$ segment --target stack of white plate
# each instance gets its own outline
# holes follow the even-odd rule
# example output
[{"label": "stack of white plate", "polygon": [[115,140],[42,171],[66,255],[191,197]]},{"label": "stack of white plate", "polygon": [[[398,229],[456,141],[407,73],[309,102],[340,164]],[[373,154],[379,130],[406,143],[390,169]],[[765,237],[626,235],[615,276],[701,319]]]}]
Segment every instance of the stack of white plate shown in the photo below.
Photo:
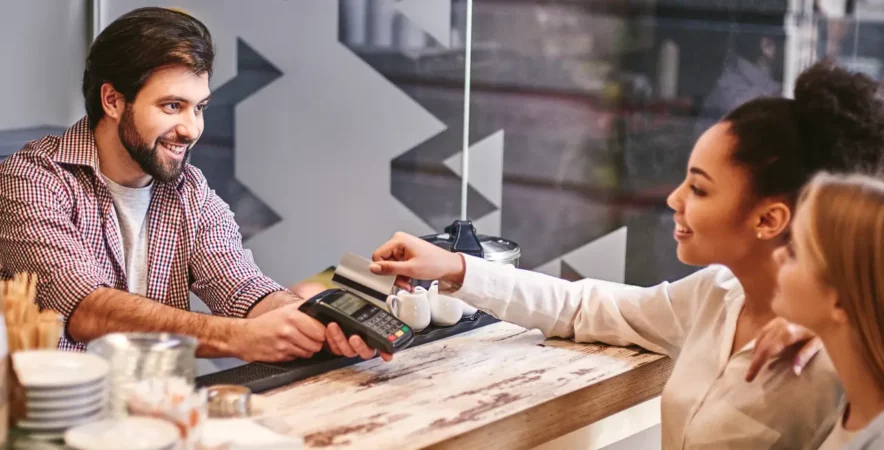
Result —
[{"label": "stack of white plate", "polygon": [[103,419],[107,412],[109,376],[109,364],[99,356],[83,353],[66,352],[55,350],[34,350],[13,353],[12,360],[20,382],[26,390],[27,402],[27,417],[17,422],[17,426],[35,438],[48,439],[61,439],[68,428]]}]

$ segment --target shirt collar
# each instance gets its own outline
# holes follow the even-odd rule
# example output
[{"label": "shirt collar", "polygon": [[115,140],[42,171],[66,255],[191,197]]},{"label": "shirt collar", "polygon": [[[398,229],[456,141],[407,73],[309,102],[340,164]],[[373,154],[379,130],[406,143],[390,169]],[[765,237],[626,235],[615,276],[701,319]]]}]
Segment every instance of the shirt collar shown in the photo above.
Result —
[{"label": "shirt collar", "polygon": [[[99,174],[99,159],[93,131],[90,127],[88,117],[83,117],[71,127],[65,131],[61,138],[58,149],[53,160],[58,163],[62,164],[88,167],[92,169],[94,174]],[[185,179],[184,170],[176,179],[169,184],[179,189],[182,187]]]},{"label": "shirt collar", "polygon": [[65,131],[61,138],[59,146],[54,158],[54,161],[61,164],[84,166],[92,168],[98,174],[98,157],[93,133],[89,126],[88,118],[84,117],[77,122],[71,127]]}]

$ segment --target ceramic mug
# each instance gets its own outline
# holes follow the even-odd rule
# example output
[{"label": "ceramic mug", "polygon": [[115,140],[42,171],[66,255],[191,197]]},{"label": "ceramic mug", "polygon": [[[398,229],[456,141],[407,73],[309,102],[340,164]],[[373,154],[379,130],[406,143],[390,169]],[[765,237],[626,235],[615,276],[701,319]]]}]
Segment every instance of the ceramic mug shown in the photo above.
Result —
[{"label": "ceramic mug", "polygon": [[[478,310],[477,308],[461,300],[462,306],[462,317],[470,317],[474,315]],[[444,294],[438,294],[438,281],[433,281],[431,285],[431,291],[435,287],[435,291],[432,291],[431,294],[436,293],[437,295],[444,296]]]},{"label": "ceramic mug", "polygon": [[461,300],[438,293],[438,281],[433,281],[428,292],[429,302],[431,311],[432,323],[438,326],[450,326],[459,322],[463,315],[463,308],[464,304]]},{"label": "ceramic mug", "polygon": [[394,316],[417,332],[426,328],[431,323],[431,307],[429,302],[428,293],[426,289],[419,287],[412,292],[401,290],[396,294],[388,296],[386,303],[390,311]]},{"label": "ceramic mug", "polygon": [[463,316],[465,317],[469,317],[475,314],[478,310],[477,308],[467,303],[462,301],[463,305]]}]

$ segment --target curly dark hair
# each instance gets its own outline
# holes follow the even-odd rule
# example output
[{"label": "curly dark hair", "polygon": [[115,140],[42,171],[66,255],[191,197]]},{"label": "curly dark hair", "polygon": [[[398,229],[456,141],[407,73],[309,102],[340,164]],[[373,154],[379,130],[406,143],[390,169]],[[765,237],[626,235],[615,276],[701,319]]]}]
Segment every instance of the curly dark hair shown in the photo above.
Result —
[{"label": "curly dark hair", "polygon": [[159,68],[175,65],[185,66],[197,74],[212,73],[214,56],[214,48],[210,32],[202,22],[185,13],[160,7],[146,7],[134,10],[120,17],[106,27],[97,37],[91,47],[87,58],[83,77],[82,90],[85,102],[85,107],[90,124],[94,128],[104,115],[100,95],[101,85],[109,83],[129,101],[133,101],[150,76]]},{"label": "curly dark hair", "polygon": [[879,83],[863,74],[850,72],[827,61],[820,61],[802,72],[796,81],[793,99],[781,98],[758,98],[745,103],[723,118],[730,126],[729,131],[737,139],[732,156],[736,162],[748,168],[751,174],[755,193],[761,197],[785,195],[793,201],[804,184],[818,171],[878,173],[882,166],[884,151],[884,108]]}]

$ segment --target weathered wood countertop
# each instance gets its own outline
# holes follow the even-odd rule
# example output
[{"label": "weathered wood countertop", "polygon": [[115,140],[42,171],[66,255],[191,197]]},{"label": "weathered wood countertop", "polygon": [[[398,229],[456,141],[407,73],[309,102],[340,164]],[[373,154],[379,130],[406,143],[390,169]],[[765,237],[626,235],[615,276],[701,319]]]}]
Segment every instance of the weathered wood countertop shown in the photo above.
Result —
[{"label": "weathered wood countertop", "polygon": [[538,331],[529,331],[509,323],[496,323],[477,330],[403,351],[389,364],[376,359],[307,379],[265,394],[261,423],[281,433],[304,437],[308,449],[355,449],[480,448],[520,449],[533,447],[659,395],[671,371],[672,363],[669,358],[634,348],[624,348],[544,338]]}]

